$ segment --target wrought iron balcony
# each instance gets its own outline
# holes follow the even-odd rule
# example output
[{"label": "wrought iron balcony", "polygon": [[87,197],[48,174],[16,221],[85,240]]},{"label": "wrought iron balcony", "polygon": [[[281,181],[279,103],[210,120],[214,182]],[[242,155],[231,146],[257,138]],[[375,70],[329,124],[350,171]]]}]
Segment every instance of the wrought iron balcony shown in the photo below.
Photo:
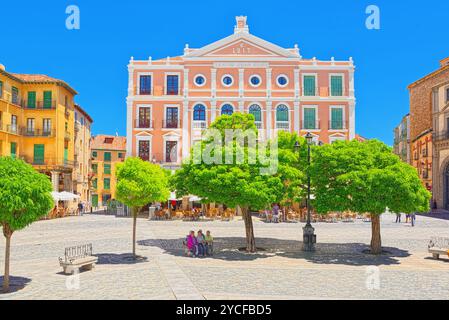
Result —
[{"label": "wrought iron balcony", "polygon": [[165,129],[176,129],[181,128],[181,121],[179,120],[163,120],[162,123],[162,128]]},{"label": "wrought iron balcony", "polygon": [[320,121],[302,121],[301,124],[301,130],[305,131],[310,130],[319,130],[321,129],[321,125]]},{"label": "wrought iron balcony", "polygon": [[26,137],[53,137],[56,135],[56,131],[54,130],[46,130],[30,128],[21,128],[20,132],[22,133],[20,134]]},{"label": "wrought iron balcony", "polygon": [[137,119],[135,122],[135,128],[142,129],[153,129],[154,127],[154,121],[152,120],[141,119]]}]

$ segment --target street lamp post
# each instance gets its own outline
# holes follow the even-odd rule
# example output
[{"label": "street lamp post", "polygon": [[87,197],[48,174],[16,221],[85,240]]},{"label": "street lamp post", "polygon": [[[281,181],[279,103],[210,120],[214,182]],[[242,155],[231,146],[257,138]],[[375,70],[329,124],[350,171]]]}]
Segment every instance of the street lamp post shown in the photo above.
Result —
[{"label": "street lamp post", "polygon": [[[303,251],[308,252],[314,252],[315,250],[316,239],[315,230],[311,223],[311,180],[309,172],[307,172],[307,187],[308,191],[306,205],[307,203],[307,221],[306,225],[303,229]],[[307,157],[308,165],[310,168],[311,160],[311,146],[313,142],[313,137],[310,132],[306,134],[306,138],[308,149],[308,153]],[[300,153],[300,147],[299,142],[296,142],[295,147]]]}]

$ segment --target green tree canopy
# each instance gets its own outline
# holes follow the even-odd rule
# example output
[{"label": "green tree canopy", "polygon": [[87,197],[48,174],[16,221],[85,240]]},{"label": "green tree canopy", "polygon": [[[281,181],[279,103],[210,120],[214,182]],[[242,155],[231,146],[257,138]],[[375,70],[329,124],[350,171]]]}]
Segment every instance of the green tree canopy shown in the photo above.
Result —
[{"label": "green tree canopy", "polygon": [[169,197],[170,193],[168,181],[168,172],[159,166],[142,160],[139,158],[127,158],[124,162],[117,165],[116,178],[117,176],[116,199],[128,206],[132,209],[133,223],[133,254],[136,258],[136,250],[135,246],[136,240],[136,230],[137,216],[141,208],[153,202],[160,201],[166,201]]},{"label": "green tree canopy", "polygon": [[3,233],[6,239],[5,274],[3,285],[4,292],[9,290],[9,270],[10,242],[12,234],[16,231],[23,229],[35,221],[44,216],[54,207],[54,201],[51,195],[52,187],[50,180],[47,176],[38,172],[30,165],[21,160],[15,159],[8,157],[0,157],[0,223],[3,229]]},{"label": "green tree canopy", "polygon": [[[214,142],[210,139],[205,141],[200,145],[201,152],[193,151],[190,158],[175,175],[172,182],[176,188],[178,196],[193,194],[206,199],[209,203],[214,202],[224,204],[232,208],[241,207],[246,230],[247,251],[252,252],[256,251],[252,219],[249,209],[264,209],[269,205],[282,199],[283,193],[283,185],[281,179],[277,176],[263,174],[261,170],[270,164],[261,162],[257,156],[255,164],[249,161],[249,155],[258,155],[260,150],[245,143],[241,144],[235,140],[225,145],[225,130],[247,130],[257,132],[253,115],[236,113],[231,116],[225,115],[220,117],[211,125],[211,129],[215,129],[221,133],[221,141],[223,148],[218,151],[213,149],[212,153],[216,152],[220,153],[218,158],[222,160],[222,164],[212,163],[206,163],[201,156],[208,152],[208,147]],[[231,154],[236,161],[238,153],[244,155],[243,161],[225,164],[226,153]]]},{"label": "green tree canopy", "polygon": [[357,141],[345,142],[336,142],[332,144],[314,148],[312,154],[312,163],[310,169],[313,191],[315,195],[314,206],[318,213],[324,214],[335,211],[344,211],[348,210],[361,213],[370,213],[372,218],[372,234],[371,249],[374,254],[381,254],[380,216],[388,209],[393,212],[402,213],[425,212],[429,210],[430,194],[423,186],[417,174],[416,169],[401,161],[388,146],[376,139],[362,143]]}]

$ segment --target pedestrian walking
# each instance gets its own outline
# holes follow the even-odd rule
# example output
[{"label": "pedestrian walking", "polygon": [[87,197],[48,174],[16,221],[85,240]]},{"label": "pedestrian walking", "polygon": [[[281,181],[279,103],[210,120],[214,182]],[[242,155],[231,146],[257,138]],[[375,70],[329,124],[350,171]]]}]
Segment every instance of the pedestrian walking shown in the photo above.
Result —
[{"label": "pedestrian walking", "polygon": [[401,213],[396,213],[396,223],[401,223]]},{"label": "pedestrian walking", "polygon": [[414,213],[413,212],[410,216],[411,223],[412,227],[415,227],[416,221],[416,214]]}]

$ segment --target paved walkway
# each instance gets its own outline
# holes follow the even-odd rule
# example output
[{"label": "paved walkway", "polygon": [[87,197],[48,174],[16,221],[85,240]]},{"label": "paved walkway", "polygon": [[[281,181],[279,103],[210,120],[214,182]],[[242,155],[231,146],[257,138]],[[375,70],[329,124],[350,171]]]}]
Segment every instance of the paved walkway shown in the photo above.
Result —
[{"label": "paved walkway", "polygon": [[[426,251],[428,241],[431,236],[449,236],[449,221],[419,216],[416,228],[403,224],[394,224],[395,216],[385,214],[382,224],[383,244],[391,254],[379,257],[369,256],[362,253],[370,239],[370,224],[359,221],[353,223],[315,224],[319,244],[317,252],[311,255],[301,252],[301,224],[268,224],[255,220],[256,243],[267,250],[256,254],[241,253],[236,249],[245,245],[243,221],[224,222],[138,221],[138,253],[147,259],[136,263],[130,259],[132,220],[125,218],[87,215],[57,220],[38,222],[13,236],[11,269],[13,276],[14,292],[7,295],[0,295],[1,299],[222,299],[449,299],[449,261],[433,261]],[[63,254],[65,247],[91,242],[99,261],[95,271],[82,273],[77,277],[68,277],[62,274],[57,258]],[[200,259],[187,258],[183,256],[182,240],[190,229],[211,230],[216,240],[216,253],[212,258]],[[0,241],[0,262],[4,260],[4,237]]]}]

